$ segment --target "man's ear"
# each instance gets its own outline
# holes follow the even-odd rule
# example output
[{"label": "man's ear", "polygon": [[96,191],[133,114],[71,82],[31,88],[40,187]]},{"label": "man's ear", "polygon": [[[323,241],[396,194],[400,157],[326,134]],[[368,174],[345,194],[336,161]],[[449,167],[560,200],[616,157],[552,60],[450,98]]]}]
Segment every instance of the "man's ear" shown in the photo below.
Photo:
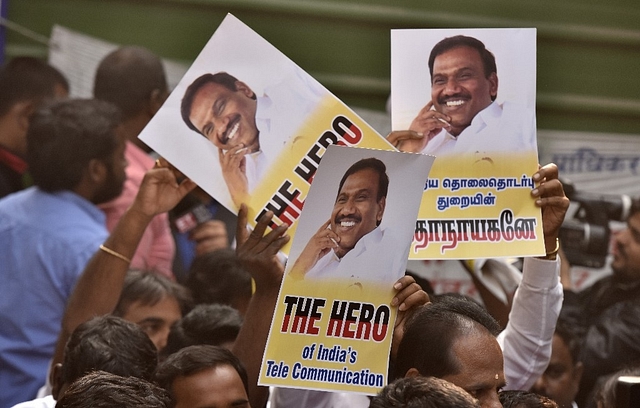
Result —
[{"label": "man's ear", "polygon": [[581,380],[584,370],[584,366],[582,362],[577,362],[574,366],[574,370],[573,381],[577,384],[579,384]]},{"label": "man's ear", "polygon": [[49,378],[52,388],[52,395],[55,400],[57,400],[61,393],[62,383],[62,363],[58,363],[52,366]]},{"label": "man's ear", "polygon": [[489,79],[490,85],[490,92],[491,98],[493,101],[497,97],[498,89],[498,80],[497,73],[493,72],[489,75],[488,81]]},{"label": "man's ear", "polygon": [[419,371],[415,368],[410,368],[405,374],[404,378],[411,378],[418,377],[421,375]]},{"label": "man's ear", "polygon": [[241,81],[235,81],[236,91],[240,92],[249,98],[254,99],[256,98],[255,94],[247,84]]},{"label": "man's ear", "polygon": [[148,109],[149,117],[153,117],[161,107],[166,100],[168,96],[168,91],[166,90],[154,89],[151,94],[149,98]]},{"label": "man's ear", "polygon": [[29,126],[29,120],[35,110],[36,105],[34,101],[23,101],[15,104],[11,109],[12,112],[17,119],[20,129],[26,134],[27,130]]},{"label": "man's ear", "polygon": [[87,166],[87,175],[92,185],[98,185],[102,183],[105,179],[107,175],[108,171],[107,166],[102,160],[98,159],[91,159]]},{"label": "man's ear", "polygon": [[377,224],[378,225],[381,223],[384,212],[384,211],[386,204],[386,198],[384,195],[378,202],[378,210],[376,214],[376,218]]}]

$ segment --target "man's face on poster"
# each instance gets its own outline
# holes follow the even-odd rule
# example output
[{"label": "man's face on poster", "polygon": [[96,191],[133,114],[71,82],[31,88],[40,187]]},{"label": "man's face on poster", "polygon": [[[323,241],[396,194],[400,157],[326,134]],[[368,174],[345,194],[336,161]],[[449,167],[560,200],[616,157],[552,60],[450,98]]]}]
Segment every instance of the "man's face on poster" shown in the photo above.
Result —
[{"label": "man's face on poster", "polygon": [[331,229],[340,237],[339,248],[335,251],[338,257],[342,257],[353,248],[360,239],[374,229],[382,219],[386,201],[386,196],[377,200],[379,185],[379,174],[375,169],[365,168],[354,173],[347,177],[337,197],[331,217]]},{"label": "man's face on poster", "polygon": [[233,91],[220,84],[209,82],[203,85],[197,92],[193,101],[189,117],[194,126],[209,140],[217,147],[224,150],[229,150],[241,144],[253,151],[257,150],[258,145],[258,132],[255,121],[256,107],[256,102],[253,91],[241,81],[236,81],[237,90]]},{"label": "man's face on poster", "polygon": [[433,66],[431,95],[432,101],[436,110],[451,117],[451,129],[450,133],[456,136],[469,125],[478,112],[490,105],[497,94],[498,82],[496,73],[491,73],[488,78],[485,74],[483,63],[480,54],[476,49],[466,46],[460,46],[442,53],[435,58]]}]

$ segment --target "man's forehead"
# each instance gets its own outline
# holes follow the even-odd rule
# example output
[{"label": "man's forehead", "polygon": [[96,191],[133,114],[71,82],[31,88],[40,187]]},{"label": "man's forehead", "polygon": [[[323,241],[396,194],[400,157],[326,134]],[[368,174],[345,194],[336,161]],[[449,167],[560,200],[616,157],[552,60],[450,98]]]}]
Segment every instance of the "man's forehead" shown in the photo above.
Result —
[{"label": "man's forehead", "polygon": [[480,366],[484,367],[491,366],[499,367],[502,371],[502,362],[503,356],[497,339],[486,328],[473,321],[473,327],[459,331],[453,342],[452,350],[459,364],[463,366]]},{"label": "man's forehead", "polygon": [[206,97],[216,99],[221,96],[228,93],[236,92],[238,91],[233,91],[225,86],[221,84],[214,82],[206,82],[196,93],[195,97]]},{"label": "man's forehead", "polygon": [[377,189],[379,180],[379,175],[377,171],[371,168],[365,168],[357,171],[349,175],[345,180],[338,194],[342,194],[346,187],[355,188],[351,184],[357,183],[358,191],[366,190],[370,190],[376,193]]},{"label": "man's forehead", "polygon": [[456,52],[465,52],[470,55],[468,55],[465,66],[469,66],[477,64],[482,64],[482,60],[480,52],[475,48],[471,47],[467,45],[458,45],[439,54],[435,57],[434,62],[434,75],[436,72],[436,67],[442,64],[447,55]]}]

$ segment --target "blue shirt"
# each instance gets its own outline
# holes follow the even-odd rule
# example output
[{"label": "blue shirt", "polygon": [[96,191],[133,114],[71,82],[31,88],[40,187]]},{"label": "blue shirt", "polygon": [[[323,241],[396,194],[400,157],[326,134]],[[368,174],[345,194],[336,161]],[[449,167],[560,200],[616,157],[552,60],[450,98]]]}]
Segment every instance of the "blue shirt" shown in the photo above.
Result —
[{"label": "blue shirt", "polygon": [[0,407],[7,407],[35,397],[39,387],[44,384],[49,362],[52,358],[66,303],[77,280],[88,261],[107,237],[104,214],[90,202],[70,191],[63,191],[51,194],[33,187],[0,199]]}]

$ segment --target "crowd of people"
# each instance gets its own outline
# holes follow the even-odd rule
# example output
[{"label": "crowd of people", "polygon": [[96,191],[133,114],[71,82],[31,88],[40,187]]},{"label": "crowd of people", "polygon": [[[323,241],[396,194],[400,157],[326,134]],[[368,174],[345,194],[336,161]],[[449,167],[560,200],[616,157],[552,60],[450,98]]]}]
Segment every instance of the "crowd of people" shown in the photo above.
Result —
[{"label": "crowd of people", "polygon": [[[29,57],[16,57],[0,69],[0,387],[0,407],[265,407],[477,407],[614,407],[618,378],[640,371],[640,346],[634,335],[640,332],[640,203],[635,200],[627,228],[613,238],[613,275],[576,294],[561,283],[558,234],[569,204],[554,164],[542,166],[532,176],[537,185],[530,193],[542,212],[546,256],[524,259],[520,284],[513,295],[507,322],[499,324],[489,309],[458,294],[427,294],[409,273],[394,284],[395,296],[391,303],[398,311],[391,351],[390,382],[376,397],[257,386],[261,361],[284,270],[279,251],[290,239],[285,223],[267,233],[273,213],[265,213],[251,233],[247,228],[247,207],[241,204],[235,223],[213,219],[202,222],[184,237],[191,245],[176,247],[168,213],[182,201],[204,196],[193,183],[151,152],[137,137],[170,93],[160,59],[145,48],[128,46],[110,53],[101,63],[95,76],[94,99],[68,99],[69,86],[63,75],[43,61]],[[455,127],[459,135],[466,126],[453,115],[429,113],[422,123],[436,133]],[[427,142],[425,129],[389,135],[390,142],[416,150]],[[480,71],[472,97],[484,89],[497,93],[497,73]],[[440,91],[444,98],[461,98],[466,83],[450,84]],[[471,119],[494,100],[486,94],[465,115]],[[452,50],[464,49],[468,59],[482,55],[469,45],[455,43]],[[177,260],[194,259],[187,265],[177,265]],[[234,243],[227,237],[232,229],[236,230]],[[446,127],[436,116],[446,115]]]}]

